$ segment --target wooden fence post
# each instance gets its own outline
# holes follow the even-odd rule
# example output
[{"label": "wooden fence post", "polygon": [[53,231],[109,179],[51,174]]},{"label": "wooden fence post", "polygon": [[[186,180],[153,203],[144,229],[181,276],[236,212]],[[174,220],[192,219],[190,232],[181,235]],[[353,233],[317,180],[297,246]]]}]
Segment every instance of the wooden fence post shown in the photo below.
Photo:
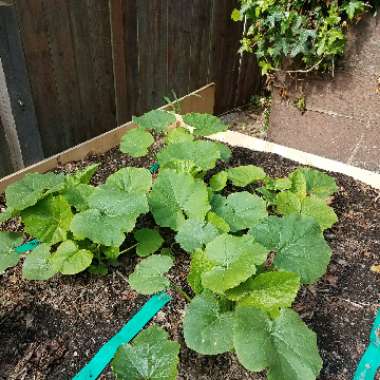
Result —
[{"label": "wooden fence post", "polygon": [[23,51],[15,8],[11,5],[0,5],[0,55],[2,66],[2,74],[0,82],[0,94],[1,101],[0,116],[2,120],[2,124],[8,145],[14,169],[19,169],[25,165],[29,165],[38,161],[44,157],[30,86]]}]

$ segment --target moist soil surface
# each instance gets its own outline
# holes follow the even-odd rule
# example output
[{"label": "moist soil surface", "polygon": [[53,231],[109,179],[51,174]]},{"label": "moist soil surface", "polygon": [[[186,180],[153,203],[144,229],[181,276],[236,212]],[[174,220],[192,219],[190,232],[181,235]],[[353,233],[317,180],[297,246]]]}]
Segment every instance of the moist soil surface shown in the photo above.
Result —
[{"label": "moist soil surface", "polygon": [[[134,254],[127,254],[122,259],[119,266],[112,268],[106,277],[95,277],[87,273],[71,277],[57,277],[47,282],[25,282],[21,276],[21,265],[8,271],[0,280],[0,378],[9,380],[36,379],[66,380],[71,378],[97,351],[100,347],[119,330],[147,299],[137,294],[129,288],[127,280],[137,261]],[[340,221],[324,234],[334,252],[328,272],[317,284],[303,287],[294,306],[304,320],[318,335],[318,343],[324,365],[319,380],[346,380],[351,379],[357,363],[367,344],[371,325],[380,302],[380,274],[371,271],[371,265],[380,264],[380,233],[379,192],[346,176],[332,173],[338,182],[339,190],[332,203]],[[185,301],[173,292],[169,291],[173,297],[173,301],[155,317],[154,322],[166,328],[171,337],[181,342],[180,373],[178,379],[205,380],[225,380],[266,379],[265,374],[250,374],[241,367],[233,354],[220,355],[213,357],[201,356],[187,349],[183,340],[181,323],[184,313]],[[114,149],[103,155],[89,157],[83,161],[66,165],[56,170],[69,172],[93,162],[102,163],[93,180],[94,184],[102,183],[108,175],[120,168],[129,165],[148,167],[154,160],[154,154],[142,160],[132,160]],[[252,164],[262,166],[270,175],[278,177],[286,175],[298,165],[273,154],[266,154],[235,148],[229,166]],[[161,229],[176,258],[176,265],[170,273],[170,279],[190,292],[186,285],[186,276],[190,258],[174,243],[172,231]],[[16,220],[1,227],[8,230],[19,230],[23,228]],[[139,225],[150,225],[153,221],[149,215],[139,220]],[[101,379],[113,379],[108,368]],[[0,209],[5,205],[0,201]]]}]

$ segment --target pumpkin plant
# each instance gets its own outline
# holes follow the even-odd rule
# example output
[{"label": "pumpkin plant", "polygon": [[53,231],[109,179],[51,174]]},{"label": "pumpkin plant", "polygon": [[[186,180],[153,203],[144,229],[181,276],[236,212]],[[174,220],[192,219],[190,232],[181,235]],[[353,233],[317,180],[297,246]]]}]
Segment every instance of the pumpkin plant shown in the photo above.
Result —
[{"label": "pumpkin plant", "polygon": [[[188,303],[183,323],[183,333],[187,347],[201,354],[210,355],[234,352],[242,365],[253,373],[266,369],[270,380],[309,380],[317,378],[322,365],[315,336],[291,307],[302,285],[315,283],[326,271],[332,252],[322,234],[338,220],[329,203],[337,188],[334,178],[311,168],[298,168],[285,178],[272,178],[261,168],[251,164],[235,167],[227,167],[231,152],[227,145],[207,140],[202,137],[227,130],[227,126],[214,116],[194,113],[181,116],[165,111],[152,111],[133,120],[136,127],[126,133],[119,148],[125,153],[134,157],[143,157],[158,136],[163,146],[156,156],[160,169],[153,179],[148,169],[127,167],[109,176],[104,184],[96,187],[89,184],[96,166],[65,176],[51,173],[27,175],[20,181],[8,187],[5,194],[8,208],[0,217],[1,222],[18,215],[24,224],[24,233],[0,233],[0,271],[16,265],[21,257],[15,250],[28,234],[43,243],[25,258],[23,272],[26,279],[48,279],[57,273],[74,274],[89,268],[93,271],[106,272],[108,263],[115,263],[121,254],[134,250],[140,259],[129,279],[129,285],[142,295],[150,295],[171,288],[177,289]],[[123,346],[115,359],[113,367],[118,379],[147,379],[151,378],[176,379],[178,348],[166,341],[166,334],[155,329],[144,333],[131,345]],[[187,294],[170,281],[167,274],[175,263],[160,233],[161,227],[173,230],[176,244],[190,255],[191,263],[187,279],[193,294]],[[150,212],[156,224],[154,228],[135,228],[138,216]],[[165,363],[159,363],[159,355],[155,355],[149,348],[157,342],[156,351],[165,354]],[[133,362],[134,372],[129,371],[126,362]],[[124,243],[132,239],[137,243],[128,246]],[[146,371],[145,363],[149,363],[153,372]]]}]

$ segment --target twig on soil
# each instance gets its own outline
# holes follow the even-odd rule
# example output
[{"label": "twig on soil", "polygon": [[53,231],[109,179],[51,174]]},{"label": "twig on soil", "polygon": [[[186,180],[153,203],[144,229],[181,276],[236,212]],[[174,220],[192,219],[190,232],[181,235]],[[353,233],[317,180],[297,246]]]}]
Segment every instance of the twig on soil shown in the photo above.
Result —
[{"label": "twig on soil", "polygon": [[172,283],[171,285],[172,289],[182,296],[186,301],[190,303],[192,300],[190,296],[180,287],[175,284]]},{"label": "twig on soil", "polygon": [[129,283],[128,279],[119,271],[117,270],[115,271],[118,276],[126,282],[127,282],[128,285]]},{"label": "twig on soil", "polygon": [[119,255],[121,255],[128,252],[133,249],[139,244],[137,243],[119,252]]}]

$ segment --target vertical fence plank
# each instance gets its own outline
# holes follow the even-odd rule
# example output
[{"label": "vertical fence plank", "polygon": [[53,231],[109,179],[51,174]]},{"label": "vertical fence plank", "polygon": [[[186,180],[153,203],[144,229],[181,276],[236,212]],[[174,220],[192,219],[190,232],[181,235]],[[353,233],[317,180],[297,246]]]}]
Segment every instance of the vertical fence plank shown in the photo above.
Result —
[{"label": "vertical fence plank", "polygon": [[138,56],[137,29],[137,0],[110,0],[111,20],[113,51],[115,90],[115,96],[118,125],[130,121],[132,117],[137,111],[138,91]]},{"label": "vertical fence plank", "polygon": [[[116,126],[116,112],[114,82],[112,56],[111,29],[110,22],[109,6],[107,0],[87,0],[87,7],[90,29],[90,33],[88,43],[90,44],[92,53],[90,59],[91,59],[94,73],[95,85],[94,103],[91,110],[94,112],[94,105],[96,108],[96,124],[91,132],[92,137],[111,129]],[[85,111],[90,113],[90,110]]]},{"label": "vertical fence plank", "polygon": [[234,106],[237,88],[237,84],[239,73],[239,57],[238,52],[242,30],[242,23],[237,23],[232,21],[231,16],[232,11],[238,4],[238,0],[213,0],[212,33],[212,42],[211,63],[210,68],[211,78],[216,84],[216,113],[223,113]]},{"label": "vertical fence plank", "polygon": [[260,70],[258,66],[256,58],[254,54],[244,54],[241,61],[241,66],[239,72],[239,76],[237,84],[237,92],[235,102],[235,106],[244,105],[249,102],[251,96],[254,95],[260,94],[260,90],[262,86],[262,82],[261,77]]},{"label": "vertical fence plank", "polygon": [[190,88],[190,72],[191,50],[191,20],[192,5],[193,1],[183,0],[178,0],[176,1],[169,1],[168,16],[168,89],[170,93],[173,91],[178,98],[188,93]]},{"label": "vertical fence plank", "polygon": [[[14,130],[15,145],[19,151],[20,157],[17,161],[17,166],[29,165],[38,161],[44,157],[30,87],[19,31],[15,8],[12,6],[0,6],[0,54],[5,82],[1,84],[1,91],[7,93],[9,100],[7,123],[3,119],[3,127],[8,123],[8,128],[12,127]],[[3,103],[0,109],[0,116],[4,117],[5,107]]]},{"label": "vertical fence plank", "polygon": [[138,65],[139,69],[138,77],[139,85],[139,100],[137,113],[141,113],[161,105],[164,103],[164,96],[168,95],[168,0],[137,0],[137,16],[138,22],[137,27],[138,33],[139,55]]},{"label": "vertical fence plank", "polygon": [[10,173],[16,170],[18,169],[14,167],[10,158],[10,153],[8,144],[5,135],[4,127],[3,126],[0,117],[0,172],[0,178],[5,176]]},{"label": "vertical fence plank", "polygon": [[62,149],[62,141],[65,140],[60,111],[59,110],[58,97],[49,45],[49,34],[43,0],[25,1],[21,0],[17,0],[16,3],[19,19],[20,28],[24,49],[24,53],[27,65],[40,133],[45,156],[49,156]]},{"label": "vertical fence plank", "polygon": [[191,34],[190,83],[190,91],[192,91],[203,86],[209,82],[209,71],[211,47],[212,6],[214,2],[211,0],[193,0],[192,3],[193,3],[191,17],[191,23],[192,27]]}]

